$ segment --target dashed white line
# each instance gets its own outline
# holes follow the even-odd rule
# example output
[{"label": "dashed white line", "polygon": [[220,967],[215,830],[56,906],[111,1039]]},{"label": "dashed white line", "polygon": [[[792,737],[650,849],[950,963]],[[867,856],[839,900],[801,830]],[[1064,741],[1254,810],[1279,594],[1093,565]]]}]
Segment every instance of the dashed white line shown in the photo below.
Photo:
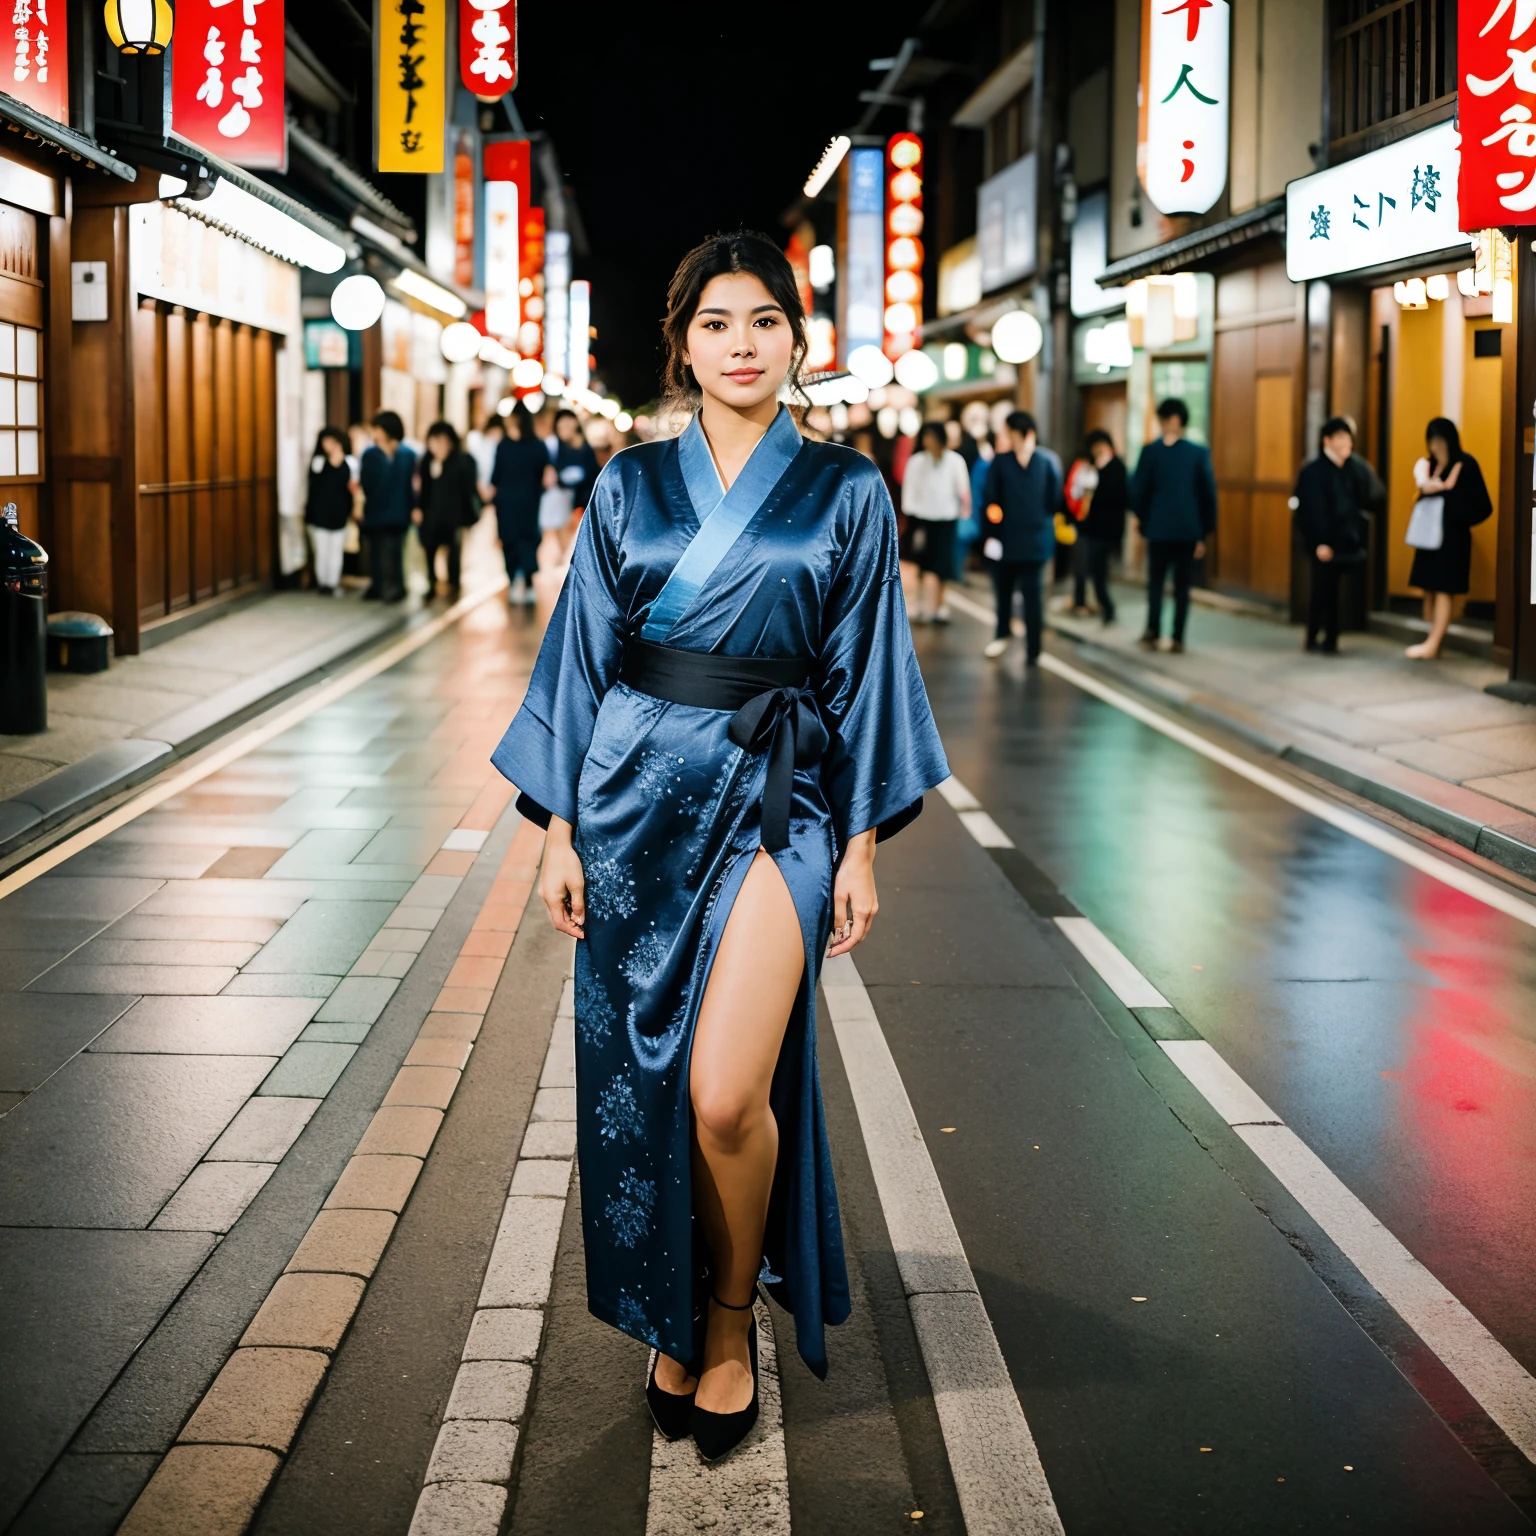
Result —
[{"label": "dashed white line", "polygon": [[1054,919],[1062,932],[1084,956],[1126,1007],[1166,1008],[1170,1006],[1157,989],[1136,969],[1125,955],[1088,918],[1064,916]]},{"label": "dashed white line", "polygon": [[821,983],[849,1080],[874,1179],[928,1375],[968,1536],[1061,1536],[1062,1525],[1032,1436],[898,1070],[852,957],[844,955],[826,961]]}]

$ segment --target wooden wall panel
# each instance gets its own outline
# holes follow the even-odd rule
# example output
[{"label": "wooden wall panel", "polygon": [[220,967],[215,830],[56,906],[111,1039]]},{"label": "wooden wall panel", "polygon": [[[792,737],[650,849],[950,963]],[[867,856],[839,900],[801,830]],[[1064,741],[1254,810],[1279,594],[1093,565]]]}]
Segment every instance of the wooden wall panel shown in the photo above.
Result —
[{"label": "wooden wall panel", "polygon": [[[167,603],[165,508],[164,499],[137,495],[138,574],[138,606],[141,619],[148,620],[165,614]],[[134,394],[139,401],[154,402],[163,399],[164,357],[164,319],[150,300],[136,308],[133,317]],[[165,442],[162,411],[149,406],[136,412],[136,460],[138,484],[160,484],[166,480]]]},{"label": "wooden wall panel", "polygon": [[[191,438],[191,383],[189,321],[184,311],[175,307],[161,320],[164,328],[164,384],[167,407],[162,417],[165,436],[165,483],[186,483],[194,477]],[[171,611],[189,605],[193,598],[193,535],[189,492],[176,492],[160,497],[165,513],[167,574],[166,611]]]},{"label": "wooden wall panel", "polygon": [[256,553],[257,535],[253,480],[255,467],[254,410],[254,370],[251,327],[237,324],[234,329],[235,418],[239,428],[234,438],[233,475],[242,483],[236,498],[236,580],[241,583],[255,578],[258,568]]},{"label": "wooden wall panel", "polygon": [[[222,320],[213,327],[214,354],[215,446],[216,481],[233,480],[234,446],[238,435],[235,405],[233,326]],[[235,583],[237,569],[236,542],[237,519],[235,490],[221,484],[215,493],[214,511],[215,561],[215,585],[219,591]]]},{"label": "wooden wall panel", "polygon": [[253,334],[254,460],[253,468],[256,483],[257,573],[263,580],[269,579],[274,568],[277,536],[276,472],[276,392],[275,339],[271,333],[256,330]]},{"label": "wooden wall panel", "polygon": [[194,531],[196,593],[200,601],[212,596],[216,590],[215,494],[205,486],[217,473],[214,432],[213,359],[213,335],[208,315],[198,314],[193,324],[191,342],[191,395],[192,479],[206,487],[192,494],[191,513]]}]

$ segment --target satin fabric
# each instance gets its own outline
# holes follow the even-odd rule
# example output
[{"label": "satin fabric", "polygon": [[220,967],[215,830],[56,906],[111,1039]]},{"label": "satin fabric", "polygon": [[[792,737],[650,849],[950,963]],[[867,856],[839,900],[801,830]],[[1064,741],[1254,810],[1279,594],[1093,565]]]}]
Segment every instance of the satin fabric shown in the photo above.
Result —
[{"label": "satin fabric", "polygon": [[[618,682],[625,639],[639,634],[670,575],[723,498],[711,459],[685,458],[676,439],[623,450],[603,470],[579,531],[568,575],[522,704],[492,761],[531,800],[573,824],[585,875],[586,939],[575,947],[578,1139],[589,1306],[597,1317],[683,1361],[691,1360],[708,1285],[692,1212],[688,1060],[698,1008],[733,901],[760,842],[766,753],[745,751],[728,739],[731,712],[667,703]],[[804,973],[771,1088],[781,1144],[765,1240],[764,1281],[795,1318],[799,1353],[818,1376],[827,1370],[824,1328],[848,1317],[849,1292],[816,1064],[814,986],[830,928],[833,867],[850,834],[899,829],[948,771],[913,652],[898,570],[895,516],[877,468],[851,449],[803,441],[783,410],[742,474],[762,483],[758,508],[669,627],[667,645],[737,657],[814,657],[813,690],[829,743],[819,762],[796,767],[788,846],[772,855],[794,901],[806,953]]]}]

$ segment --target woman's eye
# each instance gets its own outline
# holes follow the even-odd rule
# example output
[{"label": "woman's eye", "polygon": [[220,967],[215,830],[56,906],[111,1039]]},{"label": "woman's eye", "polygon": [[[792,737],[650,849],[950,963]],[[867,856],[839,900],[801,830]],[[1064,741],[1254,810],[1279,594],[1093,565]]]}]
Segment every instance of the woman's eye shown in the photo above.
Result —
[{"label": "woman's eye", "polygon": [[757,325],[772,326],[778,323],[777,318],[772,316],[762,316],[755,322]]}]

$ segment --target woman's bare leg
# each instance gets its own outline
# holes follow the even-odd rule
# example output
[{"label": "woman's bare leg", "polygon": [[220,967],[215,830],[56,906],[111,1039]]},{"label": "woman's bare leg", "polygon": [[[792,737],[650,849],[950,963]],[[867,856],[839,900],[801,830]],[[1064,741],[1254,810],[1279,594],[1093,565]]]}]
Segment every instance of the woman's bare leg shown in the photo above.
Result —
[{"label": "woman's bare leg", "polygon": [[1429,636],[1422,642],[1408,648],[1405,655],[1414,659],[1431,659],[1437,657],[1451,621],[1453,600],[1450,593],[1426,593],[1424,601],[1424,617],[1431,627]]},{"label": "woman's bare leg", "polygon": [[[740,888],[714,962],[697,1021],[690,1065],[690,1096],[694,1114],[693,1199],[710,1249],[713,1293],[732,1306],[750,1305],[761,1261],[763,1235],[778,1150],[778,1129],[768,1101],[771,1081],[804,969],[803,935],[788,887],[769,854],[759,849]],[[752,1376],[745,1342],[752,1313],[711,1306],[697,1403],[702,1409],[723,1414],[744,1409],[752,1398]],[[658,1363],[658,1383],[666,1390],[687,1392],[692,1383],[677,1363],[663,1356]]]}]

